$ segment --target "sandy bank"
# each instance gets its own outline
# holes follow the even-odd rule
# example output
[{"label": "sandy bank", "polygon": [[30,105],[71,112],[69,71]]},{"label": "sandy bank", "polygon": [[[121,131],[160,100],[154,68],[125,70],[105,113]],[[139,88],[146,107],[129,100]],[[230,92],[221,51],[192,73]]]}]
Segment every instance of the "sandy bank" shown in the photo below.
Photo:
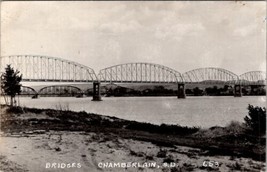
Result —
[{"label": "sandy bank", "polygon": [[[246,158],[236,158],[229,156],[204,156],[204,150],[182,146],[166,147],[158,146],[149,142],[145,142],[128,139],[124,139],[112,134],[108,135],[92,133],[78,132],[51,132],[43,134],[23,135],[23,138],[19,135],[2,135],[0,139],[0,157],[6,157],[1,159],[1,165],[0,169],[6,171],[33,171],[31,172],[44,171],[66,171],[123,171],[127,169],[126,171],[207,171],[208,169],[202,166],[204,161],[212,161],[219,162],[220,167],[213,169],[220,171],[245,171],[260,171],[264,166],[263,162],[259,162]],[[114,163],[126,163],[129,162],[142,164],[149,163],[156,163],[157,167],[141,167],[115,168]],[[71,164],[76,163],[75,168],[46,168],[47,163]],[[170,163],[176,167],[164,167],[165,163]],[[104,168],[105,163],[113,164],[112,168],[111,166]],[[7,160],[10,162],[6,164],[2,162]],[[80,169],[76,166],[80,163]]]},{"label": "sandy bank", "polygon": [[214,171],[265,171],[265,166],[263,158],[265,152],[264,143],[255,144],[252,136],[241,135],[236,131],[223,128],[213,128],[206,131],[195,128],[162,125],[158,126],[144,123],[140,123],[104,116],[79,112],[47,110],[33,109],[26,108],[9,112],[2,108],[1,111],[1,127],[2,131],[0,139],[0,170],[10,172],[16,171],[20,172],[29,171],[33,172],[44,171],[110,171],[171,171],[205,171],[209,170]]}]

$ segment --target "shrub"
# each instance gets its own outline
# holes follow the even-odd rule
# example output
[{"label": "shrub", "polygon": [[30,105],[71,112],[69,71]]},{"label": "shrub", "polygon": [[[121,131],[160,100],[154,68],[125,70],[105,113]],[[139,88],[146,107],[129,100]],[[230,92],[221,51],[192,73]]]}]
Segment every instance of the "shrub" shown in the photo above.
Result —
[{"label": "shrub", "polygon": [[160,158],[166,158],[167,152],[168,151],[164,150],[160,149],[161,150],[157,153],[157,157]]},{"label": "shrub", "polygon": [[18,106],[11,106],[7,109],[7,113],[21,114],[24,113],[24,112],[23,108],[22,108]]},{"label": "shrub", "polygon": [[254,106],[249,104],[248,107],[249,113],[248,111],[248,116],[247,116],[244,118],[245,122],[246,125],[251,129],[253,133],[258,135],[262,135],[266,134],[266,109],[264,106],[263,108],[256,106],[255,108]]},{"label": "shrub", "polygon": [[227,131],[232,134],[240,134],[244,133],[246,127],[244,125],[237,121],[231,121],[226,127]]},{"label": "shrub", "polygon": [[169,125],[165,124],[157,125],[149,123],[144,123],[132,121],[125,127],[128,129],[135,130],[146,131],[152,133],[168,134],[183,135],[187,135],[195,133],[198,131],[199,131],[200,128],[196,127],[191,127],[176,125]]}]

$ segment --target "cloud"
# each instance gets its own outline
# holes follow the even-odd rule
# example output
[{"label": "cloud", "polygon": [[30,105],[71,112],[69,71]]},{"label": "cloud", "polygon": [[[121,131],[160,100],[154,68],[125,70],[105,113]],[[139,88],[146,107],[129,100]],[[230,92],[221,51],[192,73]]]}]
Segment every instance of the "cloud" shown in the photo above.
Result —
[{"label": "cloud", "polygon": [[[190,1],[160,2],[138,1],[133,2],[123,1],[84,1],[22,2],[17,2],[7,1],[2,3],[1,10],[1,40],[2,44],[1,51],[3,55],[16,54],[35,54],[56,56],[80,62],[97,70],[105,67],[123,62],[142,61],[158,63],[171,67],[180,71],[184,71],[206,65],[238,70],[233,72],[241,73],[247,70],[257,70],[263,66],[259,65],[265,61],[266,41],[266,23],[262,21],[266,14],[266,7],[264,2],[247,2],[241,3],[226,1],[221,2],[209,1]],[[245,64],[239,66],[240,61]]]},{"label": "cloud", "polygon": [[137,22],[139,21],[132,20],[130,21],[125,22],[123,23],[114,21],[116,22],[114,22],[104,23],[99,26],[99,31],[108,33],[112,32],[110,33],[116,33],[129,32],[138,30],[143,27]]},{"label": "cloud", "polygon": [[243,37],[250,36],[248,35],[253,34],[257,32],[257,26],[253,24],[250,24],[250,25],[235,29],[233,33],[235,36],[239,36]]},{"label": "cloud", "polygon": [[162,25],[156,29],[155,34],[156,37],[160,39],[175,39],[179,41],[180,40],[184,37],[191,36],[195,36],[201,32],[205,30],[205,29],[201,23],[184,23],[186,24],[180,23],[178,23],[176,24]]}]

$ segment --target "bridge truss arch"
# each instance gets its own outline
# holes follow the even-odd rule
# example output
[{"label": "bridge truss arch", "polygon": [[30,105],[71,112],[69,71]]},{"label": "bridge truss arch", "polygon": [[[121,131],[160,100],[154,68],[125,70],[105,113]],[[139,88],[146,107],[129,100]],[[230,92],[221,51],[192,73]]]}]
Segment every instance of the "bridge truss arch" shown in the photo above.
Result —
[{"label": "bridge truss arch", "polygon": [[78,63],[60,58],[44,56],[34,55],[12,55],[10,56],[4,56],[0,57],[0,72],[3,72],[7,64],[11,64],[11,66],[20,71],[23,76],[23,81],[31,81],[42,82],[46,81],[57,82],[90,82],[98,80],[94,70],[88,67]]},{"label": "bridge truss arch", "polygon": [[99,73],[98,77],[101,82],[113,82],[138,83],[174,83],[183,82],[183,79],[181,74],[177,71],[168,67],[162,65],[150,63],[124,63],[126,64],[121,64],[102,69]]},{"label": "bridge truss arch", "polygon": [[36,90],[34,88],[27,86],[23,86],[22,84],[21,89],[20,95],[34,95],[38,94]]},{"label": "bridge truss arch", "polygon": [[74,86],[64,85],[51,85],[53,86],[48,86],[44,87],[38,91],[38,94],[41,95],[76,95],[82,93],[82,90],[79,88]]},{"label": "bridge truss arch", "polygon": [[209,83],[234,84],[239,80],[239,76],[234,73],[225,69],[212,67],[207,67],[209,68],[200,68],[196,69],[186,72],[182,75],[186,83]]},{"label": "bridge truss arch", "polygon": [[266,72],[262,71],[251,71],[247,72],[239,76],[241,84],[246,85],[266,85]]}]

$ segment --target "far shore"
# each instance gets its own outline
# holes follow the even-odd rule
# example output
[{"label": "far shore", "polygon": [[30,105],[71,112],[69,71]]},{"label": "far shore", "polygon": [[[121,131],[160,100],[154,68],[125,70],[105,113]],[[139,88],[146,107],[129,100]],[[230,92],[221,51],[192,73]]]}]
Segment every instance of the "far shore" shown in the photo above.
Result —
[{"label": "far shore", "polygon": [[[1,104],[1,141],[4,148],[0,148],[0,170],[7,171],[35,171],[37,168],[45,170],[45,162],[49,161],[70,162],[75,160],[82,164],[81,171],[96,171],[103,170],[99,165],[100,162],[123,162],[127,161],[136,162],[156,162],[161,165],[164,163],[171,164],[171,162],[176,163],[175,167],[164,168],[165,171],[205,171],[209,170],[228,171],[232,170],[237,171],[259,171],[265,169],[265,136],[260,137],[247,133],[245,128],[241,123],[233,122],[227,126],[223,127],[214,126],[208,129],[204,129],[197,127],[190,127],[175,125],[157,125],[120,119],[118,118],[83,112],[75,112],[66,110],[41,109],[22,107],[15,107],[11,108]],[[218,162],[219,166],[207,167],[203,166],[203,161],[211,161]],[[109,171],[122,171],[122,168],[110,168]],[[162,168],[154,169],[149,167],[148,169],[154,171],[162,171]],[[136,168],[129,168],[128,171],[136,171]],[[29,159],[21,158],[25,155]],[[145,170],[140,167],[137,170]],[[53,171],[57,171],[54,169],[47,169]]]}]

